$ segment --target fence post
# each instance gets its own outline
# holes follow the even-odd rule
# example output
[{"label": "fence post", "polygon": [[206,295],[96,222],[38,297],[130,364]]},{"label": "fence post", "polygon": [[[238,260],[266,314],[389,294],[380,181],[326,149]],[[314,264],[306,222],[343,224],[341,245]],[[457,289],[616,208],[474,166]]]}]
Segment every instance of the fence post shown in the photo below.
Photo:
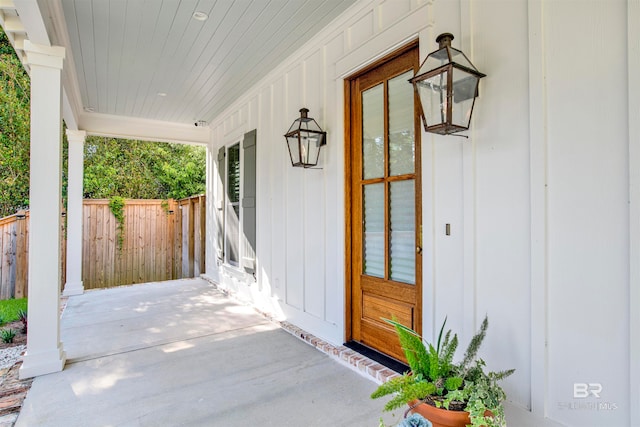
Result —
[{"label": "fence post", "polygon": [[188,201],[188,241],[189,273],[189,277],[194,277],[194,268],[195,246],[195,235],[194,237],[195,226],[194,221],[195,201],[192,197]]},{"label": "fence post", "polygon": [[203,196],[199,196],[200,210],[200,218],[201,216],[200,225],[200,236],[199,234],[200,242],[200,259],[201,273],[206,273],[206,196],[202,195]]},{"label": "fence post", "polygon": [[168,207],[169,211],[167,217],[168,226],[167,241],[167,277],[170,279],[176,279],[174,264],[175,256],[175,223],[177,216],[177,205],[174,199],[169,199],[168,203]]}]

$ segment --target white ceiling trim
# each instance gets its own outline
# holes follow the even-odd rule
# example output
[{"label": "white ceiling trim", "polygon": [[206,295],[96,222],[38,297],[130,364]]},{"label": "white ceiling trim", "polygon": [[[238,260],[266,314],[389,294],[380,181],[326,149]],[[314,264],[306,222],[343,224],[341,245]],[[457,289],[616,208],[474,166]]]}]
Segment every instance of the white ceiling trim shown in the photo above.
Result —
[{"label": "white ceiling trim", "polygon": [[140,140],[188,144],[195,145],[207,145],[210,140],[210,128],[206,126],[196,126],[170,122],[93,113],[86,113],[82,112],[79,117],[78,127],[91,135]]}]

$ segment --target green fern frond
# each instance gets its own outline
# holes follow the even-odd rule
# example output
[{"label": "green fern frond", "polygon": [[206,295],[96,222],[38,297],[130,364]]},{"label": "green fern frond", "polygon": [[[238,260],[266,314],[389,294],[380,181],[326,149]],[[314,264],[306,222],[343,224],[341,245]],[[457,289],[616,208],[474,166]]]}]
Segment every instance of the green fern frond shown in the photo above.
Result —
[{"label": "green fern frond", "polygon": [[461,370],[466,370],[469,364],[474,360],[485,337],[488,326],[488,318],[489,317],[485,316],[480,329],[472,338],[466,351],[462,362],[460,365]]},{"label": "green fern frond", "polygon": [[429,382],[416,382],[406,387],[387,403],[384,408],[385,411],[390,411],[402,407],[412,400],[422,400],[427,396],[435,393],[436,389],[434,384]]},{"label": "green fern frond", "polygon": [[440,357],[447,366],[449,371],[451,367],[454,355],[458,345],[458,339],[455,333],[452,340],[448,342],[446,346],[443,346],[441,357]]},{"label": "green fern frond", "polygon": [[395,320],[384,319],[385,321],[394,326],[411,370],[414,375],[422,375],[427,376],[429,372],[431,361],[421,337],[414,331]]},{"label": "green fern frond", "polygon": [[491,372],[488,374],[491,379],[497,381],[504,379],[511,375],[515,372],[515,369],[508,369],[510,370],[506,370],[497,372]]},{"label": "green fern frond", "polygon": [[371,394],[371,398],[374,399],[388,395],[397,392],[401,391],[404,386],[410,382],[409,377],[403,376],[395,377],[389,380],[382,384]]},{"label": "green fern frond", "polygon": [[442,349],[446,349],[449,346],[450,342],[451,330],[448,330],[445,336],[444,340],[442,344]]}]

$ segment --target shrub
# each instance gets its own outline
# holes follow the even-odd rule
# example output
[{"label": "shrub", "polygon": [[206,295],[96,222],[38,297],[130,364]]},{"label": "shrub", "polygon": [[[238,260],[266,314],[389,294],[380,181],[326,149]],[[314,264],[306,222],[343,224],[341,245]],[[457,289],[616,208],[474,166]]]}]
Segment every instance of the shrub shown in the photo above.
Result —
[{"label": "shrub", "polygon": [[12,343],[15,336],[16,335],[14,330],[12,329],[5,329],[0,332],[0,340],[1,338],[4,343]]}]

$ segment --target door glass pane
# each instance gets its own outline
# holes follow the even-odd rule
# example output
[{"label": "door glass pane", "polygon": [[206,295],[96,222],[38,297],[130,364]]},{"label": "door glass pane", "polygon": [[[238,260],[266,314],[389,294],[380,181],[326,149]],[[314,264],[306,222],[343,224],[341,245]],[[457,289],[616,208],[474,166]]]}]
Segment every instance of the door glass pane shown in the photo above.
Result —
[{"label": "door glass pane", "polygon": [[413,71],[409,71],[388,81],[389,135],[389,158],[390,176],[414,173],[415,146],[414,107],[414,92],[412,84],[407,81],[413,76]]},{"label": "door glass pane", "polygon": [[363,259],[363,274],[384,278],[385,227],[384,202],[384,183],[373,184],[365,185],[363,195],[363,250],[364,254]]},{"label": "door glass pane", "polygon": [[393,280],[415,285],[415,185],[414,180],[404,180],[390,183],[390,227],[391,231],[390,244],[390,278]]},{"label": "door glass pane", "polygon": [[384,173],[384,102],[383,83],[367,90],[362,93],[362,116],[363,178],[366,179],[383,177]]}]

